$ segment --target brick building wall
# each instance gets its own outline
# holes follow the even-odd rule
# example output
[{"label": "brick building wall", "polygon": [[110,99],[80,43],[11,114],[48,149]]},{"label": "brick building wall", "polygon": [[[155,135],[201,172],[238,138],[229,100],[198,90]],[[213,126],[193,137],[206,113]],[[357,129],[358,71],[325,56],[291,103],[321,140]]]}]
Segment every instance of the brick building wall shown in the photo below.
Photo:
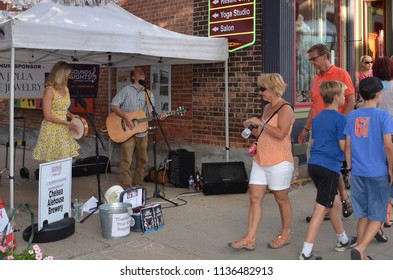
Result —
[{"label": "brick building wall", "polygon": [[[256,41],[254,45],[229,54],[229,72],[229,142],[232,148],[248,147],[250,143],[241,138],[240,134],[243,128],[242,121],[252,116],[260,114],[259,98],[259,93],[256,87],[256,77],[260,74],[262,62],[261,45],[261,1],[256,1],[257,6],[256,9],[257,20],[256,25]],[[211,145],[221,147],[225,147],[225,126],[224,73],[224,64],[210,64],[208,65],[194,65],[194,78],[193,83],[194,87],[193,102],[194,120],[201,120],[201,125],[194,124],[193,131],[193,145]],[[204,0],[194,0],[194,35],[208,37],[208,1]]]},{"label": "brick building wall", "polygon": [[[187,108],[186,116],[174,116],[161,123],[166,137],[172,147],[189,147],[197,149],[201,146],[212,148],[204,151],[208,153],[215,149],[220,151],[225,145],[225,104],[224,63],[217,63],[213,64],[177,65],[172,66],[172,111],[181,105]],[[248,147],[252,140],[246,141],[241,138],[242,122],[246,118],[260,114],[260,98],[256,83],[256,78],[262,70],[261,33],[261,2],[257,0],[256,44],[229,54],[229,133],[231,149],[239,149],[243,154],[243,148]],[[139,17],[149,22],[164,28],[184,34],[207,37],[208,33],[208,0],[181,0],[175,1],[153,0],[120,1],[119,5]],[[106,118],[108,114],[108,72],[106,68],[101,68],[99,90],[98,95],[94,102],[94,111],[92,117],[98,128],[104,127]],[[16,108],[15,115],[26,116],[26,127],[38,133],[42,117],[42,111]],[[9,112],[8,101],[1,101],[0,106],[0,120],[2,124],[8,124],[9,118]],[[116,92],[116,69],[112,69],[111,98]],[[157,132],[157,143],[165,151],[166,145],[162,133]],[[144,66],[147,78],[151,72],[149,66]],[[95,133],[90,127],[90,135]],[[16,127],[20,126],[15,122]]]}]

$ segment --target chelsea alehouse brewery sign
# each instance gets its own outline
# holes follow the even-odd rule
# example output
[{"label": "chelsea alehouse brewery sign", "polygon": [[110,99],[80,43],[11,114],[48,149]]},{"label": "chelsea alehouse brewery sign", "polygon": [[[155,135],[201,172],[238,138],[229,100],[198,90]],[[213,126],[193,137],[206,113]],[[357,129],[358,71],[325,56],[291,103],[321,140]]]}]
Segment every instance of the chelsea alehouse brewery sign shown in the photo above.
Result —
[{"label": "chelsea alehouse brewery sign", "polygon": [[224,37],[228,38],[228,47],[230,52],[232,52],[248,46],[254,44],[255,40],[255,0],[209,0],[209,37]]}]

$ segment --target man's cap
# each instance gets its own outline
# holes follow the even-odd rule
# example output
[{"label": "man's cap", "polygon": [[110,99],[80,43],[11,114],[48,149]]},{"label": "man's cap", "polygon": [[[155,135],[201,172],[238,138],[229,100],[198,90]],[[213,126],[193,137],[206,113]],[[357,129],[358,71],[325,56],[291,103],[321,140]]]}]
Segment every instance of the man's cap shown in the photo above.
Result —
[{"label": "man's cap", "polygon": [[373,77],[368,77],[361,80],[359,84],[359,92],[362,96],[365,95],[369,95],[380,91],[385,88],[386,88],[386,82],[385,84],[377,77],[371,76]]}]

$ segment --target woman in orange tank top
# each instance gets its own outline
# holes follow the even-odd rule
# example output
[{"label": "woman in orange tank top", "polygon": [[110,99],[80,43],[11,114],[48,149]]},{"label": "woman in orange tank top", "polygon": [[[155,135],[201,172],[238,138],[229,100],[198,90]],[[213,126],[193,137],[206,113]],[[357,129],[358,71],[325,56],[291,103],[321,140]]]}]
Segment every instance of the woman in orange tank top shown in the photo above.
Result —
[{"label": "woman in orange tank top", "polygon": [[244,128],[254,123],[253,135],[257,137],[257,145],[256,153],[253,158],[253,163],[250,175],[249,186],[250,204],[248,218],[248,227],[246,235],[239,240],[228,244],[231,248],[253,250],[255,249],[256,233],[259,226],[263,211],[262,204],[267,188],[271,190],[279,207],[281,218],[281,229],[277,228],[279,232],[275,239],[268,243],[268,247],[274,249],[280,248],[291,243],[290,231],[292,218],[292,208],[288,195],[291,183],[294,168],[291,141],[290,137],[295,118],[294,112],[292,106],[285,100],[282,97],[287,86],[280,74],[276,73],[267,73],[259,76],[257,81],[262,98],[270,104],[265,106],[262,118],[254,117],[248,119],[243,122]]}]

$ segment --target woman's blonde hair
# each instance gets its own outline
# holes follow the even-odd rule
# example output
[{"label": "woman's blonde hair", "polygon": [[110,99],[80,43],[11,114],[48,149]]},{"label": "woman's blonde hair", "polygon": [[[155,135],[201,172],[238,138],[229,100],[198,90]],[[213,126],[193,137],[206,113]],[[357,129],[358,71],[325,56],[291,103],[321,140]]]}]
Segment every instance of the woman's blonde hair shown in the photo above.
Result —
[{"label": "woman's blonde hair", "polygon": [[53,66],[51,71],[47,78],[45,86],[50,86],[54,88],[56,88],[61,84],[63,83],[65,77],[67,77],[71,74],[72,70],[72,66],[67,63],[63,61],[59,61]]},{"label": "woman's blonde hair", "polygon": [[372,59],[372,57],[368,55],[365,55],[361,56],[360,60],[360,64],[361,64],[367,59],[373,60]]},{"label": "woman's blonde hair", "polygon": [[287,85],[284,81],[282,77],[279,73],[262,73],[258,78],[257,83],[259,87],[262,87],[270,90],[276,93],[281,97],[282,97],[287,87]]}]

